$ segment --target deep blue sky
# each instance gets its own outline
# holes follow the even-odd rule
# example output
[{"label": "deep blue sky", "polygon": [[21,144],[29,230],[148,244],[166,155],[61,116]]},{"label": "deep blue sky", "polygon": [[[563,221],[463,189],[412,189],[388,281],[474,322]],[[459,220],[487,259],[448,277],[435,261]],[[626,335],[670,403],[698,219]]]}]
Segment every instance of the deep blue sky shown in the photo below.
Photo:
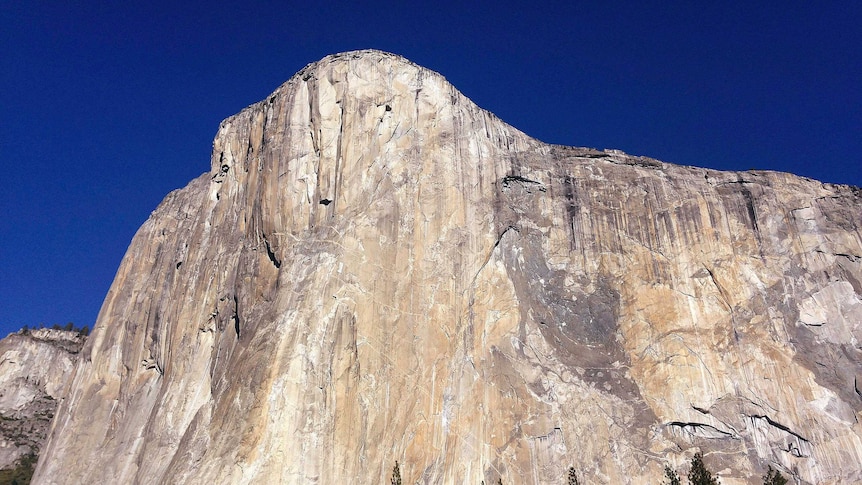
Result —
[{"label": "deep blue sky", "polygon": [[561,144],[618,149],[675,163],[733,170],[758,169],[783,170],[834,183],[862,184],[862,2],[614,2],[606,0],[583,5],[489,2],[467,7],[438,1],[429,9],[406,2],[304,2],[178,5],[173,2],[91,2],[1,2],[0,17],[0,143],[4,180],[0,196],[0,336],[21,326],[72,322],[91,327],[132,235],[165,195],[208,169],[212,139],[220,120],[261,99],[305,65],[331,53],[371,47],[398,53],[443,75],[477,104],[538,139]]}]

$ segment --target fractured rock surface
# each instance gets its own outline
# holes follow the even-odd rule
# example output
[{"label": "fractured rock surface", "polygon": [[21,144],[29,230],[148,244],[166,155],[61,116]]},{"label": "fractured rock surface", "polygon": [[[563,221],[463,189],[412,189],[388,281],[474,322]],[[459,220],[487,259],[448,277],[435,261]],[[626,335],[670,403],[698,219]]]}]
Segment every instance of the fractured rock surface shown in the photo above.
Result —
[{"label": "fractured rock surface", "polygon": [[31,454],[38,455],[47,436],[50,423],[59,403],[68,391],[75,363],[86,338],[77,332],[49,329],[35,329],[11,334],[0,341],[0,470],[10,468],[20,459]]},{"label": "fractured rock surface", "polygon": [[862,191],[776,172],[724,172],[673,165],[617,152],[549,145],[531,138],[474,105],[441,76],[390,53],[360,51],[328,57],[303,69],[266,99],[223,121],[215,138],[210,171],[167,197],[133,238],[78,365],[69,397],[60,405],[35,483],[381,483],[398,460],[405,483],[564,483],[567,467],[574,466],[588,483],[658,483],[666,463],[682,467],[698,449],[725,484],[758,483],[768,464],[804,484],[862,482],[862,349]]}]

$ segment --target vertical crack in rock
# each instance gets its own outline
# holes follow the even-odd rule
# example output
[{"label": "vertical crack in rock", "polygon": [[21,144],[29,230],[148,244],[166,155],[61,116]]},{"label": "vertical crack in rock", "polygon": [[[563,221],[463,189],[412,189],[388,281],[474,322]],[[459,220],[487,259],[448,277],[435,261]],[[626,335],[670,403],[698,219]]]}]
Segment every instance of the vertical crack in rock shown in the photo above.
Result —
[{"label": "vertical crack in rock", "polygon": [[518,228],[512,225],[506,227],[498,237],[490,250],[487,255],[482,264],[472,278],[470,287],[471,289],[475,288],[476,282],[483,269],[487,266],[496,250],[500,245],[503,238],[510,230],[514,230],[515,232],[519,232]]},{"label": "vertical crack in rock", "polygon": [[[241,324],[239,316],[239,309],[238,300],[236,294],[234,294],[233,299],[233,314],[231,317],[236,335],[237,339],[239,339],[241,334],[240,333],[240,324]],[[280,263],[276,267],[280,267]]]},{"label": "vertical crack in rock", "polygon": [[713,285],[719,293],[721,299],[725,306],[728,311],[732,313],[734,309],[733,305],[731,303],[730,296],[727,291],[718,281],[712,269],[704,266],[704,268],[709,276],[711,281]]},{"label": "vertical crack in rock", "polygon": [[746,207],[752,228],[757,236],[759,237],[760,233],[754,202],[751,191],[746,186],[741,177],[739,181],[740,185],[740,191],[745,201]]},{"label": "vertical crack in rock", "polygon": [[[343,182],[343,171],[344,157],[342,144],[344,132],[345,119],[344,118],[344,107],[343,102],[337,102],[339,106],[339,131],[337,136],[336,149],[335,155],[336,154],[334,178],[334,183],[332,189],[333,196],[332,201],[334,202],[338,200],[339,192],[341,185]],[[332,213],[334,213],[334,205]],[[324,204],[328,206],[330,204]]]},{"label": "vertical crack in rock", "polygon": [[276,269],[280,269],[282,264],[276,255],[266,236],[267,235],[263,235],[263,239],[265,246],[266,251],[269,259],[275,267]]}]

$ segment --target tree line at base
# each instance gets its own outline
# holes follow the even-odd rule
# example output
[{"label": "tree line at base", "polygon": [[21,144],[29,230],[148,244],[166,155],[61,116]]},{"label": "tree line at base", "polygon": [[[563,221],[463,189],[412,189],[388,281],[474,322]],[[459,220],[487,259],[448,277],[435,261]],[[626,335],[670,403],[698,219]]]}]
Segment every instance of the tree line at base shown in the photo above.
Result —
[{"label": "tree line at base", "polygon": [[[687,476],[689,485],[720,485],[720,483],[706,467],[703,461],[702,453],[699,452],[694,455],[691,462],[691,466]],[[763,485],[786,485],[789,481],[778,471],[769,466],[767,474],[763,478]],[[665,480],[664,485],[682,485],[681,479],[676,471],[669,466],[665,465]],[[390,481],[390,485],[402,485],[402,481],[399,464],[396,460],[392,473]],[[567,475],[567,485],[581,485],[575,467],[569,467]],[[503,485],[502,478],[498,478],[497,485]],[[482,485],[486,485],[483,480]]]}]

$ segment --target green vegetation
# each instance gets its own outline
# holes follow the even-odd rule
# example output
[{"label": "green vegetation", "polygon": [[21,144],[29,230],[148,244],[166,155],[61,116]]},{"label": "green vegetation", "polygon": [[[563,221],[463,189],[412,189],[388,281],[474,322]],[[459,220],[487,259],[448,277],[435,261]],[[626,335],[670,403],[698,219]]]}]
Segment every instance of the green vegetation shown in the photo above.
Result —
[{"label": "green vegetation", "polygon": [[32,453],[21,458],[16,464],[15,468],[4,470],[0,470],[0,485],[26,485],[30,483],[37,461],[37,456]]}]

